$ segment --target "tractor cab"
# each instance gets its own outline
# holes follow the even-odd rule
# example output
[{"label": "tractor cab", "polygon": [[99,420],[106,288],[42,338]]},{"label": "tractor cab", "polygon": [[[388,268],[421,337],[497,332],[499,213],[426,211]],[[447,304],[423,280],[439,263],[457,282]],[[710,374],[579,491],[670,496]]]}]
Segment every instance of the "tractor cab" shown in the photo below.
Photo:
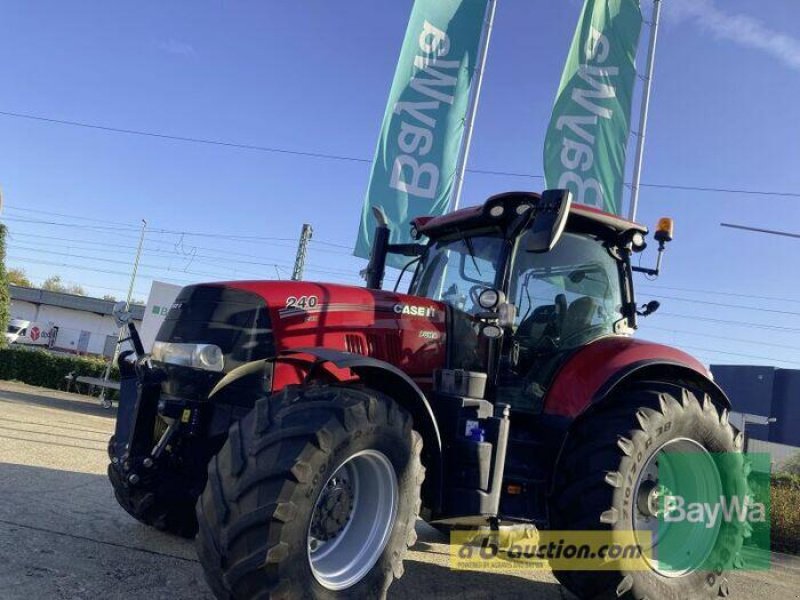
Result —
[{"label": "tractor cab", "polygon": [[492,197],[483,205],[464,209],[441,217],[416,219],[412,228],[417,239],[426,236],[430,240],[419,260],[409,291],[411,295],[426,297],[448,305],[451,316],[448,368],[486,372],[488,364],[489,396],[499,395],[515,409],[537,411],[554,373],[573,351],[607,335],[630,335],[636,327],[636,307],[631,279],[630,254],[644,250],[647,228],[589,207],[571,204],[569,192],[554,189],[541,195],[532,193],[506,193]]}]

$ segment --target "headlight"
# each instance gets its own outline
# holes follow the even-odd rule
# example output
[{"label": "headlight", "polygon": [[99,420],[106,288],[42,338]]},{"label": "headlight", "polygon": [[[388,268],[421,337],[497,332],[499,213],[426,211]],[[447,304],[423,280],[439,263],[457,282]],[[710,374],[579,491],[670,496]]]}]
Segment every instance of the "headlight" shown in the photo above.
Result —
[{"label": "headlight", "polygon": [[151,357],[154,361],[217,372],[223,371],[224,366],[224,359],[222,351],[218,346],[210,344],[194,344],[162,342],[156,341],[153,346]]}]

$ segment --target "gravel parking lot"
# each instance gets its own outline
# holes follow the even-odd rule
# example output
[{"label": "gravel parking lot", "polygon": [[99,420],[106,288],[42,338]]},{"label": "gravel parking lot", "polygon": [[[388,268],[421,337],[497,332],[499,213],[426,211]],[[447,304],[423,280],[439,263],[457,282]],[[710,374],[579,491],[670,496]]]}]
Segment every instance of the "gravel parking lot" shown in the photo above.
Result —
[{"label": "gravel parking lot", "polygon": [[[0,589],[0,596],[6,600],[49,598],[67,599],[130,598],[211,599],[191,542],[161,534],[132,520],[116,503],[106,477],[106,442],[113,428],[114,411],[106,411],[84,397],[0,381]],[[535,597],[543,600],[571,598],[547,571],[487,573],[453,572],[448,569],[449,556],[445,537],[421,522],[418,528],[419,540],[406,562],[405,576],[391,587],[390,599]],[[773,567],[768,573],[739,573],[732,577],[732,598],[749,599],[764,597],[800,600],[800,558],[774,554]]]}]

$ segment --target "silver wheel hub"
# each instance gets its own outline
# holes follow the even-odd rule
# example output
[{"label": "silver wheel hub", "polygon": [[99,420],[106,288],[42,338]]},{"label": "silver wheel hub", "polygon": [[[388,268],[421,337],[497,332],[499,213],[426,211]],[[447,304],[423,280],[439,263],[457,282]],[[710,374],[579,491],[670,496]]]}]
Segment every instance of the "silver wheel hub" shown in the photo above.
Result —
[{"label": "silver wheel hub", "polygon": [[307,536],[308,560],[315,579],[328,590],[344,590],[361,581],[378,561],[388,542],[396,516],[399,498],[397,479],[393,465],[383,453],[376,450],[365,450],[353,455],[340,465],[326,483],[315,503]]},{"label": "silver wheel hub", "polygon": [[[697,441],[687,438],[676,438],[666,443],[656,450],[646,462],[638,479],[634,495],[635,501],[632,506],[632,518],[634,533],[638,543],[643,547],[651,550],[653,558],[644,558],[653,570],[665,577],[681,577],[695,570],[711,552],[714,546],[718,528],[710,529],[703,527],[697,527],[692,530],[693,535],[683,541],[687,550],[680,560],[663,561],[659,555],[659,546],[670,533],[669,524],[664,522],[665,498],[682,490],[671,490],[659,482],[659,469],[670,469],[670,461],[661,459],[668,459],[670,453],[697,455],[698,472],[684,474],[684,479],[696,489],[711,490],[720,490],[710,495],[718,498],[722,488],[719,474],[708,450]],[[676,481],[674,473],[670,481]]]}]

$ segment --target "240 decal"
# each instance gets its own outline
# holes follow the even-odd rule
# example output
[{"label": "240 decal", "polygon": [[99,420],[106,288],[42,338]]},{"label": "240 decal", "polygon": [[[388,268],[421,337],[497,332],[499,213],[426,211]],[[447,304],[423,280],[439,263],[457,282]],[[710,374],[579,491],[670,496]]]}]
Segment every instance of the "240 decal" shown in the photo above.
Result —
[{"label": "240 decal", "polygon": [[291,296],[286,299],[286,308],[297,308],[302,309],[318,307],[318,297],[314,295],[304,295],[299,297]]}]

